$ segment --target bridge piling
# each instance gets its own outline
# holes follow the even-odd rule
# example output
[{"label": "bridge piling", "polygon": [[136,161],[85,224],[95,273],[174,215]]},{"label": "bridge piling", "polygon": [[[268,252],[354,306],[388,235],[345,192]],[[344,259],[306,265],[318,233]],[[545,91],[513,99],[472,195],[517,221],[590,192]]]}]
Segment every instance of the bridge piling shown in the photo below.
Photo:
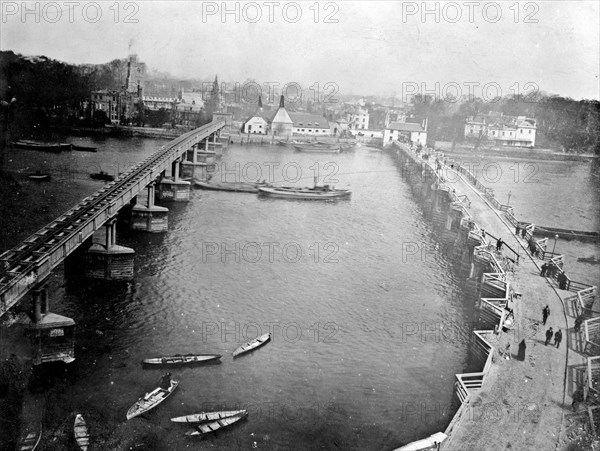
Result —
[{"label": "bridge piling", "polygon": [[173,162],[171,169],[171,179],[167,178],[162,178],[159,183],[158,199],[164,201],[190,201],[190,191],[191,183],[180,179],[181,156]]},{"label": "bridge piling", "polygon": [[156,233],[166,232],[168,229],[168,208],[155,205],[155,182],[151,182],[147,187],[147,201],[145,206],[138,204],[134,205],[131,210],[130,225],[131,230],[143,231],[147,232]]},{"label": "bridge piling", "polygon": [[104,224],[105,233],[104,240],[105,245],[95,242],[86,252],[86,269],[85,274],[87,278],[109,281],[128,281],[133,280],[134,272],[134,261],[135,251],[127,247],[116,245],[116,218],[112,218]]}]

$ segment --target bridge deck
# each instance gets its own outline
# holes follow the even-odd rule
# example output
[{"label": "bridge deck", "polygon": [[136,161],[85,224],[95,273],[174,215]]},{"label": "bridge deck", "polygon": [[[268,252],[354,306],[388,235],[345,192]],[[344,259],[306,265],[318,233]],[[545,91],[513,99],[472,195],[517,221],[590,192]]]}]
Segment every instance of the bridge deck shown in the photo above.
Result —
[{"label": "bridge deck", "polygon": [[225,121],[218,120],[180,136],[122,174],[117,179],[86,198],[73,208],[50,223],[15,247],[0,255],[0,317],[5,313],[32,288],[50,274],[51,271],[107,221],[116,216],[119,210],[128,203],[151,182],[158,178],[163,171],[169,169],[172,163],[194,145],[199,143],[225,126]]}]

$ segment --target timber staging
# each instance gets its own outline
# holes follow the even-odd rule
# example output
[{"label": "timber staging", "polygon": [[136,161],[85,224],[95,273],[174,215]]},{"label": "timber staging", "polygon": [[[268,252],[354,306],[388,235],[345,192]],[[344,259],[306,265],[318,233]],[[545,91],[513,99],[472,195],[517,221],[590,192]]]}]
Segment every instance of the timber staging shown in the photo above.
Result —
[{"label": "timber staging", "polygon": [[[406,179],[444,241],[453,244],[453,254],[467,278],[467,295],[475,300],[479,327],[472,331],[470,353],[480,371],[456,375],[455,393],[459,408],[444,432],[448,437],[441,445],[441,450],[540,449],[565,449],[586,439],[575,434],[575,428],[593,430],[600,408],[600,387],[596,384],[600,374],[600,345],[596,337],[600,329],[600,314],[597,310],[597,287],[570,279],[565,272],[562,256],[546,251],[547,238],[535,239],[535,225],[519,222],[513,215],[510,207],[500,204],[486,188],[469,172],[441,154],[430,150],[422,152],[395,141],[391,148]],[[544,334],[550,325],[563,332],[564,342],[563,347],[544,346]],[[583,390],[586,408],[574,413],[571,406],[579,389]],[[506,243],[517,243],[516,250],[505,245],[499,252],[496,248],[495,238],[501,238]],[[541,263],[551,264],[556,269],[544,277],[540,275]],[[547,325],[542,324],[542,310],[546,304],[550,307],[551,315]],[[514,317],[512,327],[507,327],[510,311]],[[575,318],[581,321],[580,329],[574,330]],[[516,224],[526,232],[516,234]]]}]

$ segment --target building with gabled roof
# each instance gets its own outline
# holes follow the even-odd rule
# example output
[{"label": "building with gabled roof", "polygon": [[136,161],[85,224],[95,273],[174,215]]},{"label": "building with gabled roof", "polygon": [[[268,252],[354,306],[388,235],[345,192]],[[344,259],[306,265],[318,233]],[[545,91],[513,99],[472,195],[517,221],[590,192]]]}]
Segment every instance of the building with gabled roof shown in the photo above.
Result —
[{"label": "building with gabled roof", "polygon": [[293,132],[293,122],[284,105],[284,96],[281,94],[279,107],[275,113],[271,120],[270,127],[270,132],[275,136],[291,136]]},{"label": "building with gabled roof", "polygon": [[427,120],[425,120],[423,124],[416,123],[392,122],[385,128],[384,135],[384,145],[390,145],[394,140],[413,143],[411,144],[426,146],[427,136]]},{"label": "building with gabled roof", "polygon": [[310,113],[298,112],[290,112],[289,115],[293,122],[293,134],[313,135],[326,136],[331,134],[329,121],[325,118],[319,115]]},{"label": "building with gabled roof", "polygon": [[475,116],[468,117],[465,123],[464,137],[468,139],[484,139],[488,141],[492,141],[499,146],[524,147],[532,148],[535,146],[536,132],[537,127],[535,119],[524,117],[526,116],[505,116],[500,112],[490,112],[488,115],[482,114]]}]

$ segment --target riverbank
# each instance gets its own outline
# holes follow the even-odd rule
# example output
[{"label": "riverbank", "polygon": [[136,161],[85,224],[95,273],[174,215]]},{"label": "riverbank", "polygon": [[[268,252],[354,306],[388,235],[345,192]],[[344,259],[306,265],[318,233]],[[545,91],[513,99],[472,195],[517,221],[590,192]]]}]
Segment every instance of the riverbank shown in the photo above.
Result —
[{"label": "riverbank", "polygon": [[[571,407],[573,395],[582,382],[575,375],[575,368],[584,368],[586,358],[568,349],[578,345],[579,337],[573,330],[574,323],[573,310],[567,307],[573,299],[573,293],[558,289],[550,278],[540,277],[540,261],[526,252],[527,241],[514,233],[515,229],[498,210],[459,173],[452,167],[436,161],[438,171],[445,183],[458,198],[468,199],[468,204],[464,206],[476,223],[489,234],[519,245],[520,264],[505,277],[519,295],[511,307],[514,311],[517,326],[511,333],[487,334],[486,339],[491,342],[492,364],[482,375],[486,381],[481,389],[470,389],[464,403],[446,431],[449,436],[441,449],[450,450],[481,449],[565,449],[573,445],[590,444],[591,437],[575,433],[585,430],[587,411],[572,412]],[[551,325],[555,331],[561,330],[565,338],[562,347],[546,346],[544,334]],[[552,312],[547,325],[541,324],[542,309],[547,304]],[[516,350],[523,339],[526,345],[525,360],[518,360]],[[510,360],[502,358],[498,351],[511,344]]]}]

